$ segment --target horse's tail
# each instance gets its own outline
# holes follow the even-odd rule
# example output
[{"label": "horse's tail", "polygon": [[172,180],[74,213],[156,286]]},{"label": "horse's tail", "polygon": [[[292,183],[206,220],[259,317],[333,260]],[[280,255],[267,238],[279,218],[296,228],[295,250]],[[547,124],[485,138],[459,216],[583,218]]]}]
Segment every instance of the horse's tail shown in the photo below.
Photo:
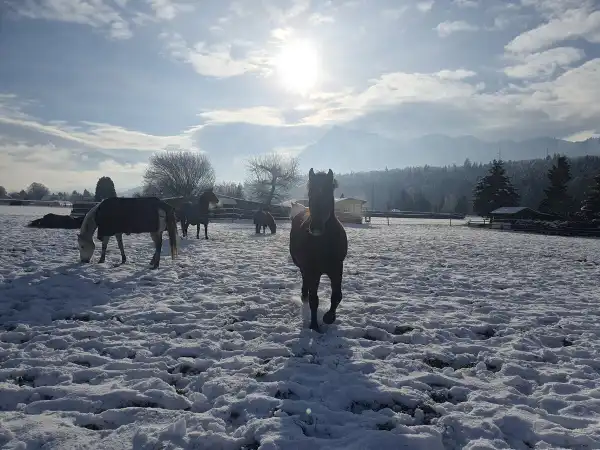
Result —
[{"label": "horse's tail", "polygon": [[177,244],[177,218],[175,214],[175,209],[171,208],[166,211],[166,225],[169,238],[170,247],[171,253],[171,258],[174,259],[177,255],[178,251]]}]

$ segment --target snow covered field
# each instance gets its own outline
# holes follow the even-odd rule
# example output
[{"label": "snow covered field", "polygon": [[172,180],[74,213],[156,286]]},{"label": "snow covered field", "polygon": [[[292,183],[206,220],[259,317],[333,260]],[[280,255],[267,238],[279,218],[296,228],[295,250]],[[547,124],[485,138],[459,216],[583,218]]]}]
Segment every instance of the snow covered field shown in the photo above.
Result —
[{"label": "snow covered field", "polygon": [[[288,450],[343,449],[600,449],[600,374],[599,241],[496,232],[443,225],[374,225],[369,228],[347,228],[350,244],[337,323],[318,335],[308,330],[308,310],[299,303],[300,275],[288,258],[288,224],[280,224],[276,236],[254,237],[251,223],[210,223],[208,240],[181,240],[178,260],[171,262],[166,238],[159,271],[146,269],[153,250],[149,235],[124,236],[128,263],[120,267],[116,242],[111,240],[106,265],[91,264],[79,265],[74,231],[24,229],[31,216],[2,214],[0,220],[0,447],[8,449],[284,449]],[[328,308],[328,280],[322,279],[321,310]]]}]

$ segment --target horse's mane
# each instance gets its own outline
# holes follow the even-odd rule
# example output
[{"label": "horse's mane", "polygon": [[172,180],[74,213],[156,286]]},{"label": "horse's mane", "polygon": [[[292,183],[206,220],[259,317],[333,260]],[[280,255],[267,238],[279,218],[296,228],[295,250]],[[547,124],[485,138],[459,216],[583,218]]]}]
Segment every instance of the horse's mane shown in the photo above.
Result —
[{"label": "horse's mane", "polygon": [[92,207],[85,216],[82,222],[80,229],[80,234],[83,236],[87,236],[92,234],[94,230],[92,227],[93,225],[95,229],[96,221],[95,217],[97,209],[101,205],[99,203]]}]

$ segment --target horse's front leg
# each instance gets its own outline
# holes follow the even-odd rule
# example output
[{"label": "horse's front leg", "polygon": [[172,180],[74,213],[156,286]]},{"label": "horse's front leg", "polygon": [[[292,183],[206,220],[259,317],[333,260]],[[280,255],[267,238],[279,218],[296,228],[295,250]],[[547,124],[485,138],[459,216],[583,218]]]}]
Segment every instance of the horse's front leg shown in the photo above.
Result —
[{"label": "horse's front leg", "polygon": [[205,238],[206,240],[210,239],[208,237],[207,229],[208,227],[208,223],[204,224],[204,230]]},{"label": "horse's front leg", "polygon": [[107,250],[108,243],[110,239],[110,236],[103,236],[102,239],[102,243],[101,256],[98,262],[100,263],[104,263],[105,261]]},{"label": "horse's front leg", "polygon": [[310,328],[317,332],[321,332],[318,324],[317,315],[319,303],[318,291],[320,280],[320,275],[317,273],[310,273],[308,277],[307,277],[308,297],[311,316],[310,323]]},{"label": "horse's front leg", "polygon": [[200,227],[200,223],[198,223],[197,226],[197,239],[199,239]]},{"label": "horse's front leg", "polygon": [[331,302],[330,309],[324,314],[323,319],[324,324],[331,324],[335,322],[336,318],[336,312],[337,308],[341,302],[342,298],[342,287],[343,267],[343,263],[341,263],[335,269],[328,273],[328,275],[331,281]]},{"label": "horse's front leg", "polygon": [[122,263],[125,263],[126,261],[126,257],[121,233],[115,235],[121,255],[122,259]]},{"label": "horse's front leg", "polygon": [[156,269],[159,267],[162,244],[162,232],[154,232],[150,234],[155,245],[155,252],[151,260],[150,264],[152,269]]}]

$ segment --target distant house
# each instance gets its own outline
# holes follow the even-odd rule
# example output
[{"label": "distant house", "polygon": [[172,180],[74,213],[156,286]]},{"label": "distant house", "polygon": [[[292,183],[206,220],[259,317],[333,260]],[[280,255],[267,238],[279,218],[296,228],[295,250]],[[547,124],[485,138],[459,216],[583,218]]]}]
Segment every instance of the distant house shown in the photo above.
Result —
[{"label": "distant house", "polygon": [[527,207],[501,207],[491,212],[490,215],[492,222],[497,222],[509,224],[517,220],[539,220],[546,221],[565,220],[559,216],[540,212]]},{"label": "distant house", "polygon": [[[335,198],[335,214],[341,222],[348,223],[356,223],[361,224],[364,213],[364,206],[367,202],[364,200],[352,197],[345,197],[343,195],[339,198]],[[309,202],[308,199],[301,199],[299,200],[295,200],[296,203],[299,203],[307,207]]]}]

